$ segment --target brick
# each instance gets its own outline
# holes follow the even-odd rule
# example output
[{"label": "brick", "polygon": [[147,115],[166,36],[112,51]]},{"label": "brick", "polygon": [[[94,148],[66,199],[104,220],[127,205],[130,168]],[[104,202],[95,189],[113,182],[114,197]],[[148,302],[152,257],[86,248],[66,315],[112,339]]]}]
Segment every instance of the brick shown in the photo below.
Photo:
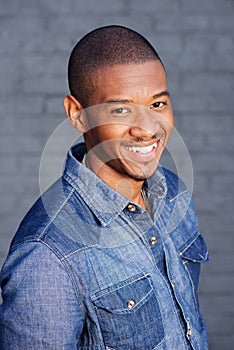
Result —
[{"label": "brick", "polygon": [[1,163],[2,167],[1,165],[0,174],[1,176],[4,175],[11,173],[16,173],[18,169],[18,162],[16,157],[12,156],[10,157],[4,157]]},{"label": "brick", "polygon": [[[206,267],[209,274],[222,274],[223,272],[232,274],[233,273],[234,259],[234,255],[230,253],[223,254],[222,252],[219,252],[211,254],[211,263]],[[222,244],[222,240],[221,238],[221,242]]]},{"label": "brick", "polygon": [[230,72],[225,74],[222,72],[213,74],[215,73],[195,72],[197,73],[186,75],[188,74],[184,74],[182,78],[181,90],[187,93],[197,93],[199,90],[201,94],[212,95],[218,95],[220,103],[222,103],[222,95],[226,95],[227,91],[234,89],[234,75],[230,74]]},{"label": "brick", "polygon": [[226,274],[222,273],[224,274],[218,275],[219,274],[211,275],[207,275],[200,285],[200,290],[211,296],[214,295],[232,295],[233,297],[234,279],[234,275]]},{"label": "brick", "polygon": [[[199,212],[203,212],[207,214],[209,213],[214,215],[216,217],[220,208],[224,207],[227,209],[225,209],[227,213],[226,214],[232,215],[233,211],[233,199],[231,195],[230,194],[228,198],[223,198],[226,196],[215,193],[217,194],[215,195],[209,195],[209,193],[208,192],[204,192],[204,193],[201,197],[200,193],[199,195],[193,195],[194,200],[196,204],[196,207],[199,208]],[[230,223],[226,222],[225,226],[230,225],[228,224]],[[220,226],[219,230],[221,231],[222,228]],[[217,229],[219,226],[215,228]]]},{"label": "brick", "polygon": [[115,15],[119,13],[124,14],[126,9],[126,1],[124,0],[117,1],[113,0],[101,0],[97,2],[93,2],[92,0],[88,0],[86,4],[86,6],[80,6],[80,4],[77,4],[77,0],[73,0],[73,6],[77,6],[77,12],[82,13],[88,13],[88,14],[92,13],[96,15],[100,14],[105,16],[106,13],[111,14],[115,14]]},{"label": "brick", "polygon": [[63,99],[64,98],[58,97],[51,97],[53,98],[48,98],[46,101],[46,112],[50,114],[64,114]]},{"label": "brick", "polygon": [[229,229],[224,225],[216,223],[216,230],[215,228],[211,229],[207,228],[207,244],[208,244],[211,255],[216,254],[228,255],[232,253],[233,251],[233,243],[231,235],[232,233],[230,227],[233,226],[233,222],[227,217],[226,216],[226,221],[229,226]]},{"label": "brick", "polygon": [[[1,211],[0,213],[0,218],[4,232],[1,236],[5,240],[10,240],[13,235],[19,224],[19,220],[21,220],[21,218],[19,218],[17,213],[19,208],[18,207],[16,211],[15,209],[15,214],[17,215],[12,215],[12,212],[11,215],[11,219],[9,223],[9,216],[4,215]],[[6,226],[9,229],[7,230],[6,231]]]},{"label": "brick", "polygon": [[177,15],[171,14],[171,16],[167,16],[167,20],[165,20],[165,16],[158,16],[155,20],[155,27],[156,31],[163,34],[168,32],[173,33],[177,32],[182,33],[180,32],[185,32],[186,35],[191,34],[193,35],[195,30],[197,34],[200,31],[205,31],[209,29],[210,27],[210,20],[209,16],[206,16],[199,13],[200,14],[189,14],[186,16],[183,15],[183,13],[178,13]]},{"label": "brick", "polygon": [[[0,181],[1,194],[5,194],[4,195],[12,191],[12,192],[16,194],[21,192],[21,186],[15,172],[13,173],[8,172],[7,174],[1,174]],[[3,159],[2,157],[2,162],[6,163],[5,162],[5,158]],[[0,213],[0,217],[1,219],[1,215]],[[2,204],[1,202],[0,205]]]},{"label": "brick", "polygon": [[19,86],[19,81],[18,77],[12,74],[13,75],[0,75],[1,82],[3,82],[3,84],[0,84],[0,94],[4,95],[9,94],[14,94],[16,86]]},{"label": "brick", "polygon": [[197,195],[195,196],[199,196],[203,195],[204,192],[209,191],[211,187],[210,183],[210,179],[209,178],[206,174],[202,173],[204,174],[199,174],[199,176],[196,175],[198,174],[194,174],[194,193]]},{"label": "brick", "polygon": [[[211,35],[210,40],[210,47],[211,45],[213,52],[211,53],[215,58],[215,54],[217,53],[221,53],[225,55],[229,53],[233,53],[234,51],[234,46],[233,37],[232,33],[228,32],[228,33],[223,32],[225,33],[219,32],[221,33],[213,34]],[[221,60],[221,62],[220,61],[222,67],[223,65]]]},{"label": "brick", "polygon": [[[207,242],[209,249],[216,252],[218,251],[224,253],[228,252],[233,251],[232,230],[233,225],[234,227],[234,220],[230,213],[226,213],[226,207],[225,210],[221,211],[223,215],[219,215],[219,212],[211,212],[207,210],[203,210],[197,209],[197,214],[198,214],[200,230],[206,237]],[[218,216],[218,221],[217,219]]]},{"label": "brick", "polygon": [[[172,12],[181,10],[180,9],[180,4],[178,0],[176,0],[172,2],[169,0],[165,0],[162,2],[158,0],[148,0],[147,2],[147,6],[144,7],[144,12],[147,13],[155,15],[161,15],[161,12],[168,13],[168,11]],[[136,12],[143,12],[143,5],[141,0],[129,0],[129,8],[132,15]]]},{"label": "brick", "polygon": [[[7,114],[7,116],[2,120],[1,125],[3,131],[3,136],[4,134],[8,136],[13,141],[16,134],[21,137],[29,135],[33,137],[35,136],[37,137],[41,137],[43,128],[42,127],[44,123],[47,123],[48,119],[42,117],[41,115],[35,114],[33,114],[33,112],[29,115],[25,114],[17,114],[18,121],[12,118],[12,114]],[[0,136],[1,134],[2,132],[0,132]],[[21,106],[21,104],[18,105]],[[33,110],[33,106],[32,109]]]},{"label": "brick", "polygon": [[205,148],[207,144],[207,139],[204,131],[203,129],[203,134],[195,134],[191,136],[191,135],[185,132],[183,132],[183,137],[184,141],[187,146],[189,150],[189,152],[193,153],[194,152],[201,149],[203,146],[207,152],[207,148]]},{"label": "brick", "polygon": [[152,33],[152,20],[145,12],[141,12],[130,16],[122,15],[116,15],[114,12],[113,14],[108,16],[108,19],[104,17],[100,17],[99,25],[103,25],[116,24],[125,26],[130,28],[136,31],[141,33],[143,35],[149,40],[150,40],[150,36]]},{"label": "brick", "polygon": [[[233,172],[234,170],[234,164],[230,162],[230,158],[228,154],[200,154],[196,154],[198,155],[193,155],[192,158],[193,167],[199,169],[199,171],[204,172],[221,172],[219,171],[228,172]],[[207,164],[209,164],[209,168],[207,168]]]},{"label": "brick", "polygon": [[193,53],[188,49],[190,48],[184,48],[183,51],[183,56],[182,54],[179,60],[178,60],[176,54],[174,57],[170,55],[169,54],[168,67],[170,67],[178,71],[179,72],[189,72],[187,71],[193,72],[202,71],[206,71],[210,69],[209,63],[207,59],[207,55],[205,52],[201,52],[197,51]]},{"label": "brick", "polygon": [[183,46],[183,41],[182,37],[174,33],[170,34],[163,34],[163,37],[160,37],[160,35],[157,36],[155,33],[153,37],[151,34],[151,41],[154,46],[158,51],[160,55],[165,55],[165,59],[171,59],[171,55],[174,59],[180,53],[181,53]]},{"label": "brick", "polygon": [[16,74],[19,72],[20,66],[20,61],[13,55],[5,54],[1,54],[0,57],[0,75]]},{"label": "brick", "polygon": [[4,256],[6,255],[6,248],[7,248],[7,251],[8,250],[11,238],[13,238],[9,235],[5,235],[1,234],[0,239],[0,247],[5,247],[6,247],[5,250],[4,251],[0,248],[0,256]]},{"label": "brick", "polygon": [[72,0],[67,1],[59,0],[50,0],[52,1],[41,0],[37,2],[32,2],[28,0],[22,0],[22,12],[25,14],[43,15],[66,14],[76,13],[78,18],[80,14],[87,13],[93,13],[97,14],[99,13],[104,14],[113,12],[115,13],[124,11],[125,5],[125,0],[113,1],[115,0],[99,0],[98,2],[94,2],[91,0],[87,0],[82,5],[80,1]]},{"label": "brick", "polygon": [[216,190],[211,192],[209,191],[204,192],[202,196],[200,194],[196,195],[194,193],[194,200],[195,200],[200,211],[206,211],[212,213],[218,213],[221,207],[222,208],[226,208],[226,214],[232,215],[234,206],[233,196],[231,192],[231,191],[225,193],[225,194],[220,192]]},{"label": "brick", "polygon": [[220,2],[221,1],[207,0],[205,1],[199,0],[195,2],[191,3],[185,0],[181,0],[180,3],[180,9],[183,13],[187,14],[188,13],[200,13],[202,14],[207,13],[208,15],[213,14],[219,14],[219,15],[228,13],[229,11],[233,11],[233,3],[231,0],[227,0]]},{"label": "brick", "polygon": [[[213,315],[215,312],[216,316],[216,318],[219,313],[230,314],[234,314],[234,304],[232,301],[233,295],[227,296],[219,295],[221,296],[212,296],[212,302],[215,306],[216,305],[214,309],[213,307]],[[207,294],[206,296],[202,296],[200,304],[203,313],[207,314],[210,312],[210,308],[209,306],[210,302],[210,298]],[[210,316],[211,317],[214,315]]]},{"label": "brick", "polygon": [[34,18],[30,17],[26,18],[11,18],[7,20],[5,18],[1,21],[1,25],[3,29],[1,33],[0,40],[1,53],[8,53],[13,54],[21,52],[25,50],[25,49],[29,50],[29,45],[31,50],[37,51],[43,48],[43,42],[46,35],[45,24],[45,20],[41,18]]},{"label": "brick", "polygon": [[48,75],[48,79],[49,81],[51,75],[56,74],[66,73],[67,64],[68,58],[66,54],[64,53],[55,54],[51,55],[51,53],[38,53],[32,52],[34,53],[29,53],[24,55],[22,58],[22,64],[25,76],[26,78],[29,74],[29,76]]},{"label": "brick", "polygon": [[[221,313],[222,319],[220,318],[218,313],[216,312],[212,312],[208,317],[208,314],[206,318],[207,324],[207,326],[209,330],[212,329],[211,338],[210,336],[211,339],[213,334],[218,334],[221,336],[227,336],[232,333],[233,325],[233,319],[234,313],[231,314],[230,312],[227,314]],[[214,303],[213,305],[215,307],[216,307]],[[210,302],[212,303],[212,299]],[[225,349],[226,350],[226,346]]]},{"label": "brick", "polygon": [[208,94],[204,94],[205,98],[202,98],[202,92],[197,90],[195,93],[188,93],[185,91],[183,92],[179,91],[174,93],[174,110],[177,114],[184,113],[199,113],[204,112],[204,119],[207,114],[214,113],[220,115],[224,113],[231,114],[233,110],[233,103],[229,98],[227,94],[222,93],[222,98],[217,100],[217,95]]},{"label": "brick", "polygon": [[209,349],[212,350],[218,350],[224,348],[222,349],[228,350],[232,350],[233,348],[234,336],[231,335],[219,336],[216,334],[212,334],[212,336],[210,336],[209,343]]},{"label": "brick", "polygon": [[233,53],[234,52],[220,52],[216,54],[213,51],[213,56],[211,53],[207,60],[208,64],[210,70],[217,71],[220,69],[220,64],[222,61],[222,67],[223,71],[232,73],[234,72]]},{"label": "brick", "polygon": [[[232,32],[232,34],[234,29],[233,16],[233,11],[228,11],[222,16],[217,16],[217,14],[209,15],[210,24],[212,29],[216,31],[217,33],[221,33],[225,32],[228,33]],[[234,1],[230,0],[230,3]]]},{"label": "brick", "polygon": [[48,79],[48,76],[41,76],[33,77],[22,82],[22,90],[26,93],[50,94],[54,95],[55,94],[60,94],[64,96],[66,92],[66,79],[64,75],[63,75],[57,74],[59,75],[50,76]]},{"label": "brick", "polygon": [[[49,53],[53,56],[52,57],[65,52],[69,53],[72,46],[72,37],[76,35],[75,34],[76,30],[74,28],[72,33],[63,32],[58,35],[59,31],[59,28],[56,34],[56,32],[52,33],[52,32],[48,30],[46,34],[42,35],[35,36],[35,40],[25,40],[24,43],[24,51],[28,53],[36,53],[40,52],[45,53]],[[78,32],[78,35],[75,36],[79,38],[81,37],[81,32]]]},{"label": "brick", "polygon": [[[31,96],[27,95],[27,96],[19,94],[14,95],[14,103],[9,103],[9,101],[7,98],[0,95],[0,111],[1,115],[8,116],[9,114],[12,115],[17,116],[16,120],[16,122],[19,117],[20,114],[24,115],[26,114],[30,114],[32,119],[34,114],[42,113],[43,109],[43,97],[41,96]],[[14,122],[14,120],[11,121]]]},{"label": "brick", "polygon": [[8,0],[7,2],[3,0],[1,0],[0,3],[0,16],[7,15],[5,16],[13,15],[17,15],[20,9],[20,3],[14,0]]},{"label": "brick", "polygon": [[16,202],[14,193],[11,192],[4,196],[2,196],[1,200],[3,201],[4,205],[1,205],[1,214],[8,214],[10,218],[10,214],[14,213],[16,205]]},{"label": "brick", "polygon": [[234,121],[232,116],[224,113],[216,115],[207,113],[194,113],[194,111],[190,111],[192,112],[188,115],[184,115],[180,116],[180,123],[183,127],[185,133],[184,137],[186,137],[186,133],[192,130],[192,132],[195,136],[198,134],[203,134],[214,135],[216,136],[225,133],[225,135],[230,134],[234,125]]},{"label": "brick", "polygon": [[[6,197],[9,193],[13,193],[17,199],[21,196],[25,194],[25,192],[29,191],[29,193],[33,193],[37,184],[35,178],[29,175],[22,179],[22,177],[20,178],[15,174],[19,174],[16,172],[9,173],[2,171],[4,172],[1,172],[0,184],[1,188],[1,195]],[[4,158],[3,162],[4,166],[6,164],[6,160]],[[6,224],[9,219],[5,218]],[[2,224],[4,227],[3,223]]]},{"label": "brick", "polygon": [[230,194],[230,190],[234,188],[234,176],[233,178],[232,174],[227,174],[219,175],[221,174],[216,174],[216,176],[211,178],[210,180],[211,184],[211,190],[213,191],[217,191],[217,189],[220,193],[225,194],[229,192]]},{"label": "brick", "polygon": [[41,136],[43,148],[44,148],[48,140],[55,131],[60,125],[60,124],[64,122],[64,120],[67,120],[65,113],[60,115],[56,114],[57,115],[53,114],[53,118],[52,115],[49,115],[44,118],[44,122],[41,129],[42,130],[42,134]]}]

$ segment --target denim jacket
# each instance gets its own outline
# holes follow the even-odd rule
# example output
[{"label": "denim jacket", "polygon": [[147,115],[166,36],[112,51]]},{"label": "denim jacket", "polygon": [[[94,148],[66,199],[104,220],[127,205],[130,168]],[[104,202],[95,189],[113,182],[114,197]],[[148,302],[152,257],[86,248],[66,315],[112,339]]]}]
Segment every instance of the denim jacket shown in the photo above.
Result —
[{"label": "denim jacket", "polygon": [[85,153],[85,144],[76,145],[69,151],[63,176],[39,198],[23,220],[11,244],[10,251],[1,272],[1,283],[3,303],[0,307],[0,350],[36,350],[40,349],[53,350],[65,349],[108,350],[183,350],[187,349],[202,350],[208,349],[205,323],[199,309],[197,290],[200,267],[200,263],[208,261],[208,252],[203,238],[198,231],[196,216],[190,194],[183,183],[175,174],[161,167],[144,183],[144,191],[149,210],[144,210],[112,189],[81,163]]}]

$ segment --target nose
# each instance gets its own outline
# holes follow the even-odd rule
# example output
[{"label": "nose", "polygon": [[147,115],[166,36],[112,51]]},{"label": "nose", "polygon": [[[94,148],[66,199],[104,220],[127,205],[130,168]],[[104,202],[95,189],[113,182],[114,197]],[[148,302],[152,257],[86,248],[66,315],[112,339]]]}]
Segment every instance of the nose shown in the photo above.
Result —
[{"label": "nose", "polygon": [[155,133],[153,130],[146,129],[142,127],[138,126],[131,126],[129,132],[132,137],[136,138],[145,139],[149,139],[153,137],[154,137]]},{"label": "nose", "polygon": [[159,131],[160,127],[157,119],[159,119],[155,117],[155,112],[149,111],[145,109],[147,108],[138,108],[138,112],[135,116],[134,120],[129,129],[129,132],[131,136],[135,138],[146,139],[146,140],[151,138],[155,136],[155,134]]}]

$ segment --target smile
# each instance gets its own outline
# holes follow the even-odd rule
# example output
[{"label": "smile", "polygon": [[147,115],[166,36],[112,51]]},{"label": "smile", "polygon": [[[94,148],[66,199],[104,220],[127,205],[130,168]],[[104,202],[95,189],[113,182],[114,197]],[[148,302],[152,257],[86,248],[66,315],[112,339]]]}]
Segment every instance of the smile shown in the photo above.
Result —
[{"label": "smile", "polygon": [[155,150],[158,146],[157,142],[154,143],[154,144],[147,146],[130,147],[126,147],[129,151],[137,153],[145,154],[149,153],[153,151],[154,148]]}]

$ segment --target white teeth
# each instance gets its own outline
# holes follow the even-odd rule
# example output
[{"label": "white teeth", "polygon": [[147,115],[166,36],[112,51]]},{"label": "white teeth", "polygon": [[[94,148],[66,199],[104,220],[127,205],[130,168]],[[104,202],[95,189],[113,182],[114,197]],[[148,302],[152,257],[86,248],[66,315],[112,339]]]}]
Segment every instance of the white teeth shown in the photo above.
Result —
[{"label": "white teeth", "polygon": [[129,150],[133,152],[138,152],[144,154],[151,152],[154,149],[152,148],[157,148],[157,143],[153,143],[155,144],[149,146],[143,147],[128,147]]}]

